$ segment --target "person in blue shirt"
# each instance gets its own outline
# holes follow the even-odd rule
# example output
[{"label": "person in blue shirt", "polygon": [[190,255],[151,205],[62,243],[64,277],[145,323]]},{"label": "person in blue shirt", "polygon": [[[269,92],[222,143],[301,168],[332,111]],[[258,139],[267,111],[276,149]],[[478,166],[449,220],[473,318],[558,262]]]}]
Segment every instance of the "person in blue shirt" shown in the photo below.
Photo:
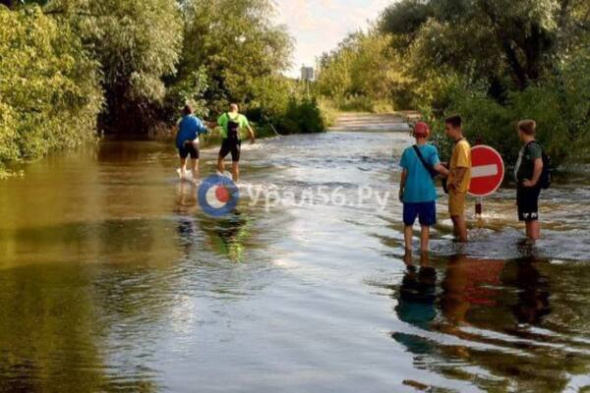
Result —
[{"label": "person in blue shirt", "polygon": [[190,155],[191,161],[191,171],[193,180],[198,180],[199,162],[199,135],[209,133],[202,121],[193,114],[193,109],[190,105],[186,105],[183,110],[183,117],[179,124],[176,140],[176,146],[179,152],[180,158],[180,165],[179,174],[182,179],[187,178],[187,168],[188,158]]},{"label": "person in blue shirt", "polygon": [[403,153],[400,164],[403,170],[400,185],[400,199],[403,203],[404,207],[403,219],[405,227],[404,233],[405,247],[408,251],[412,251],[413,227],[418,217],[421,227],[421,252],[427,252],[429,247],[430,227],[436,225],[436,206],[437,194],[434,181],[434,177],[439,174],[447,176],[449,171],[441,164],[436,147],[426,142],[430,134],[430,128],[425,122],[418,122],[412,132],[416,140],[416,144],[406,149]]}]

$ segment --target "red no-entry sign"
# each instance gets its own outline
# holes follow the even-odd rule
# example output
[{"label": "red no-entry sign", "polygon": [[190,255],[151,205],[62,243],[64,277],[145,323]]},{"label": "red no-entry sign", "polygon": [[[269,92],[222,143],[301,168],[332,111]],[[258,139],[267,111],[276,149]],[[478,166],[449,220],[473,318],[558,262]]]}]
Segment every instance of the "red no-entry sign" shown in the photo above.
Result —
[{"label": "red no-entry sign", "polygon": [[482,197],[488,196],[496,192],[500,186],[504,178],[505,172],[505,166],[501,155],[494,149],[488,146],[482,145],[472,147],[472,170],[471,172],[472,178],[469,192],[471,196]]}]

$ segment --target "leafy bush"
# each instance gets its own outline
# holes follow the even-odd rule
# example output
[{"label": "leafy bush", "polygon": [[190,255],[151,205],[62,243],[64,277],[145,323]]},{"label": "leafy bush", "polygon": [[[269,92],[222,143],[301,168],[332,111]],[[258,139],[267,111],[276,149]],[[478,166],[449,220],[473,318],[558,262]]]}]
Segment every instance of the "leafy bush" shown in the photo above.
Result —
[{"label": "leafy bush", "polygon": [[158,108],[166,94],[166,87],[162,78],[175,73],[180,56],[182,41],[182,22],[177,3],[172,0],[128,0],[106,1],[68,0],[54,0],[47,3],[46,12],[70,23],[84,42],[86,48],[96,60],[100,62],[102,73],[101,81],[105,92],[105,108],[100,117],[100,127],[108,133],[138,133],[147,132],[158,116],[153,112],[154,108]]},{"label": "leafy bush", "polygon": [[236,102],[244,105],[257,98],[262,85],[278,78],[281,71],[289,68],[290,58],[293,49],[292,40],[285,26],[276,24],[272,16],[276,9],[273,0],[251,0],[245,1],[223,0],[188,0],[182,2],[184,11],[184,40],[181,60],[179,66],[179,77],[183,78],[187,70],[203,69],[209,81],[205,96],[212,111],[216,113],[227,110],[228,102]]},{"label": "leafy bush", "polygon": [[553,75],[522,91],[509,91],[505,103],[500,103],[490,97],[483,89],[457,84],[452,87],[446,98],[446,107],[442,113],[438,114],[425,110],[427,119],[436,124],[437,133],[440,143],[445,144],[441,139],[444,116],[459,113],[464,117],[466,136],[473,142],[481,142],[492,146],[500,151],[508,163],[515,163],[520,147],[517,136],[516,127],[518,121],[524,119],[534,119],[538,125],[538,139],[544,146],[555,165],[576,161],[587,160],[587,152],[590,141],[590,73],[587,73],[590,63],[583,53],[577,53],[572,62],[562,67]]},{"label": "leafy bush", "polygon": [[206,74],[202,68],[179,80],[168,88],[164,101],[162,118],[161,120],[168,124],[173,124],[177,121],[183,107],[187,104],[192,105],[196,115],[206,118],[210,115],[210,111],[204,98],[204,94],[208,86]]},{"label": "leafy bush", "polygon": [[391,36],[381,35],[374,31],[368,33],[360,32],[352,34],[343,41],[336,50],[328,54],[324,54],[320,61],[318,76],[315,89],[321,96],[331,99],[340,110],[347,111],[353,111],[374,112],[378,110],[377,102],[386,102],[391,103],[393,89],[403,78],[397,65],[399,59],[391,49]]},{"label": "leafy bush", "polygon": [[103,102],[99,81],[98,64],[90,59],[79,40],[72,32],[67,23],[61,23],[43,14],[39,6],[27,7],[15,12],[0,6],[0,91],[0,162],[6,162],[37,158],[51,151],[75,147],[91,138],[96,133],[96,118]]},{"label": "leafy bush", "polygon": [[323,131],[327,128],[318,103],[315,98],[310,99],[306,98],[300,99],[293,97],[289,101],[286,110],[279,120],[277,127],[280,133],[286,134],[301,133],[310,133]]}]

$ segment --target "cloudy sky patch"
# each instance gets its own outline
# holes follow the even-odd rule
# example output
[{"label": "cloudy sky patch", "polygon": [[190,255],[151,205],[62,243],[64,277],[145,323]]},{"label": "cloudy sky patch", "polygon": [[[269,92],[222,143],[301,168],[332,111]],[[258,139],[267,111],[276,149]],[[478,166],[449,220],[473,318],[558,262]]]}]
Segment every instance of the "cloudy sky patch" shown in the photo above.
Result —
[{"label": "cloudy sky patch", "polygon": [[315,58],[332,49],[349,33],[365,28],[369,25],[369,21],[374,21],[380,13],[393,0],[275,0],[279,12],[278,16],[280,23],[285,23],[296,40],[296,49],[294,57],[294,66],[291,74],[298,75],[298,71],[302,64],[315,65]]}]

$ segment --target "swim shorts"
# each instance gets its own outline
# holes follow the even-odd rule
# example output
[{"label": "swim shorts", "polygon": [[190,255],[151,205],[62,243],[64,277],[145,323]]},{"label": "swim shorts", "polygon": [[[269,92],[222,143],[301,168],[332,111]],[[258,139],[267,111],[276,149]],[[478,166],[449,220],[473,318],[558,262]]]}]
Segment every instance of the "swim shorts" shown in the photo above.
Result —
[{"label": "swim shorts", "polygon": [[224,158],[231,152],[232,162],[240,162],[241,146],[241,140],[235,139],[225,138],[227,139],[223,139],[221,149],[219,153],[219,158]]},{"label": "swim shorts", "polygon": [[419,218],[419,222],[421,226],[432,226],[436,224],[436,204],[433,200],[432,202],[418,203],[404,203],[403,219],[406,226],[413,226],[417,218]]},{"label": "swim shorts", "polygon": [[191,159],[199,159],[199,150],[198,145],[195,144],[190,142],[187,142],[183,147],[179,149],[179,154],[182,159],[186,159],[190,154]]},{"label": "swim shorts", "polygon": [[541,189],[540,187],[529,187],[517,186],[517,197],[518,215],[519,221],[524,222],[530,222],[539,220],[539,200]]}]

